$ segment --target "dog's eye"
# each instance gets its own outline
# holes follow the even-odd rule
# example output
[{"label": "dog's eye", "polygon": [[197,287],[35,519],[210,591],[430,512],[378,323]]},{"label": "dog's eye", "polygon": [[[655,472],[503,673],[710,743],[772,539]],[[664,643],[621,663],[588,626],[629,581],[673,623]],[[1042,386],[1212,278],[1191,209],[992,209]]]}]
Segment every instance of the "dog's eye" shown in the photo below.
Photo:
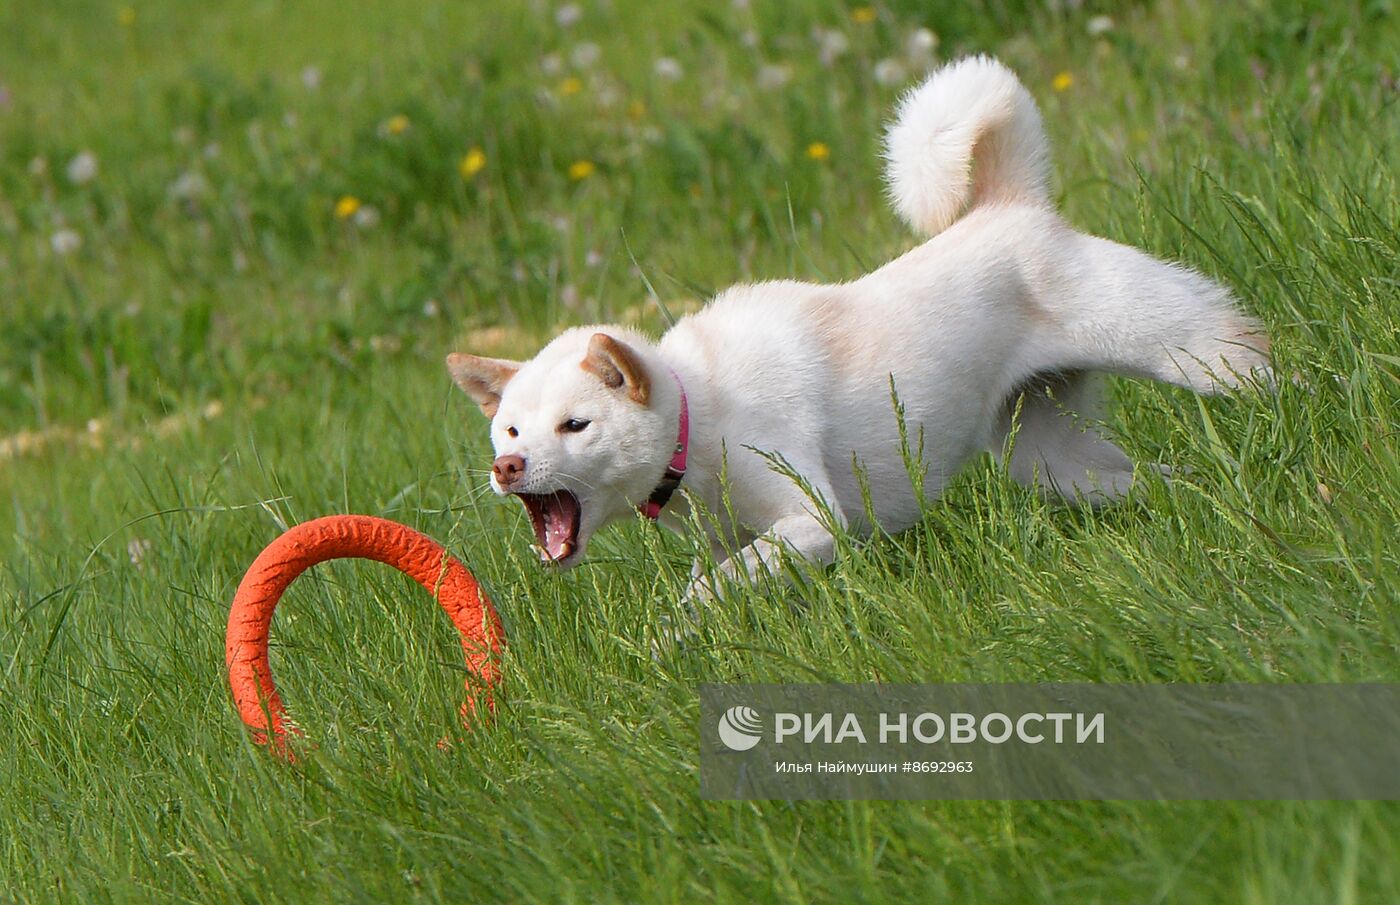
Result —
[{"label": "dog's eye", "polygon": [[518,429],[514,426],[510,426],[506,428],[506,432],[509,437],[514,438],[518,437]]},{"label": "dog's eye", "polygon": [[575,433],[580,432],[587,428],[591,422],[585,419],[570,418],[560,424],[559,431],[567,433]]}]

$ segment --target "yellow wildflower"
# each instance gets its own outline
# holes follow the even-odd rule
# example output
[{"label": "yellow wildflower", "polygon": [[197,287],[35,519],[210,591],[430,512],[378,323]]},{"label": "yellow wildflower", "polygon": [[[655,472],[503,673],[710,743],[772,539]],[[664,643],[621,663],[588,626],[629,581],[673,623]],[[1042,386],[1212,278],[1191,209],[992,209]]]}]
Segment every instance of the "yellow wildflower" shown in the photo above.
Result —
[{"label": "yellow wildflower", "polygon": [[118,12],[118,23],[124,27],[130,27],[134,25],[136,20],[137,14],[135,8],[131,6],[123,6]]},{"label": "yellow wildflower", "polygon": [[339,219],[347,219],[353,216],[361,207],[361,201],[354,196],[348,195],[341,197],[337,202],[334,209],[335,216]]},{"label": "yellow wildflower", "polygon": [[571,164],[568,169],[568,175],[571,180],[576,181],[580,181],[592,176],[596,169],[595,164],[588,160],[578,160]]},{"label": "yellow wildflower", "polygon": [[877,17],[877,12],[873,6],[861,6],[852,9],[850,15],[853,22],[857,24],[869,24],[875,21]]},{"label": "yellow wildflower", "polygon": [[634,121],[639,121],[645,117],[647,110],[646,104],[641,99],[637,99],[630,102],[627,109],[627,113],[630,119]]},{"label": "yellow wildflower", "polygon": [[401,114],[396,114],[385,121],[384,128],[387,133],[391,135],[400,135],[407,131],[411,124],[408,116]]},{"label": "yellow wildflower", "polygon": [[459,164],[459,172],[464,179],[471,179],[486,166],[487,160],[484,151],[478,147],[472,147],[462,158]]},{"label": "yellow wildflower", "polygon": [[814,141],[807,146],[806,151],[806,156],[810,159],[816,161],[824,161],[830,158],[830,149],[828,145],[820,141]]},{"label": "yellow wildflower", "polygon": [[1074,80],[1072,74],[1066,71],[1063,71],[1054,76],[1051,84],[1054,91],[1059,92],[1063,92],[1072,86]]},{"label": "yellow wildflower", "polygon": [[580,93],[583,89],[583,82],[578,77],[570,76],[561,81],[559,85],[559,90],[560,94],[567,97]]}]

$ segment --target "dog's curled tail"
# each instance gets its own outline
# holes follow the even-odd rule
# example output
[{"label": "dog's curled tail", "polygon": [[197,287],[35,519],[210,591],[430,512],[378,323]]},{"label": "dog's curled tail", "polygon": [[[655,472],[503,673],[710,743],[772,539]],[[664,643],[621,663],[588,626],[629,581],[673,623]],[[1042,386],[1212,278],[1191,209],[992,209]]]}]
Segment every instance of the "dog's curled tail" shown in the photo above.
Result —
[{"label": "dog's curled tail", "polygon": [[898,105],[896,119],[886,135],[887,180],[895,211],[917,232],[927,237],[941,232],[967,211],[987,202],[1049,202],[1048,146],[1036,103],[1011,70],[988,56],[975,56],[947,64],[905,95]]}]

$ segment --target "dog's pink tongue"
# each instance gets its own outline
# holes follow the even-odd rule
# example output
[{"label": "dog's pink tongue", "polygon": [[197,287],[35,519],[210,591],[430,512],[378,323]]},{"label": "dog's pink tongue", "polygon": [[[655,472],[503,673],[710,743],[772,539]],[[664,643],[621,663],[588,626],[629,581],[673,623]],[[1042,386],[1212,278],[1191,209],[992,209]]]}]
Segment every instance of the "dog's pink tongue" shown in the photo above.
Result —
[{"label": "dog's pink tongue", "polygon": [[547,502],[543,511],[545,533],[544,548],[551,559],[558,560],[566,558],[573,552],[573,526],[576,504],[570,495],[563,493],[556,495]]}]

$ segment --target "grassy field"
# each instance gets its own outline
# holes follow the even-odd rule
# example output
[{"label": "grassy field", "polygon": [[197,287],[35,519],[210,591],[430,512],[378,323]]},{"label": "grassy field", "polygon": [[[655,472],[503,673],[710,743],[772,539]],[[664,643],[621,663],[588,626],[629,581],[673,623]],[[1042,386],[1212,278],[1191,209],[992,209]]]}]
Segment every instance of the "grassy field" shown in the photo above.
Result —
[{"label": "grassy field", "polygon": [[[1394,2],[934,3],[545,3],[0,2],[0,901],[821,901],[1378,903],[1400,901],[1400,806],[1374,803],[703,803],[697,798],[697,684],[706,681],[1400,681],[1400,166],[1400,10]],[[560,577],[538,567],[520,508],[482,495],[486,425],[440,364],[449,349],[525,356],[563,325],[616,319],[651,329],[731,282],[782,277],[845,279],[913,244],[882,202],[878,134],[898,90],[933,60],[981,50],[1002,56],[1044,104],[1065,212],[1080,228],[1184,261],[1227,282],[1273,331],[1281,392],[1206,401],[1163,387],[1117,383],[1113,427],[1135,458],[1173,464],[1183,477],[1144,485],[1126,505],[1094,514],[1045,505],[986,462],[970,470],[915,530],[851,548],[803,592],[808,605],[742,592],[705,612],[699,643],[658,664],[648,646],[684,586],[691,542],[636,524],[602,534],[589,563]],[[250,745],[227,700],[222,640],[228,602],[246,564],[287,524],[337,511],[384,514],[450,543],[492,591],[511,638],[500,719],[445,750],[463,678],[452,628],[421,591],[384,567],[349,562],[320,567],[289,592],[276,624],[274,659],[290,708],[318,745],[291,769]]]}]

